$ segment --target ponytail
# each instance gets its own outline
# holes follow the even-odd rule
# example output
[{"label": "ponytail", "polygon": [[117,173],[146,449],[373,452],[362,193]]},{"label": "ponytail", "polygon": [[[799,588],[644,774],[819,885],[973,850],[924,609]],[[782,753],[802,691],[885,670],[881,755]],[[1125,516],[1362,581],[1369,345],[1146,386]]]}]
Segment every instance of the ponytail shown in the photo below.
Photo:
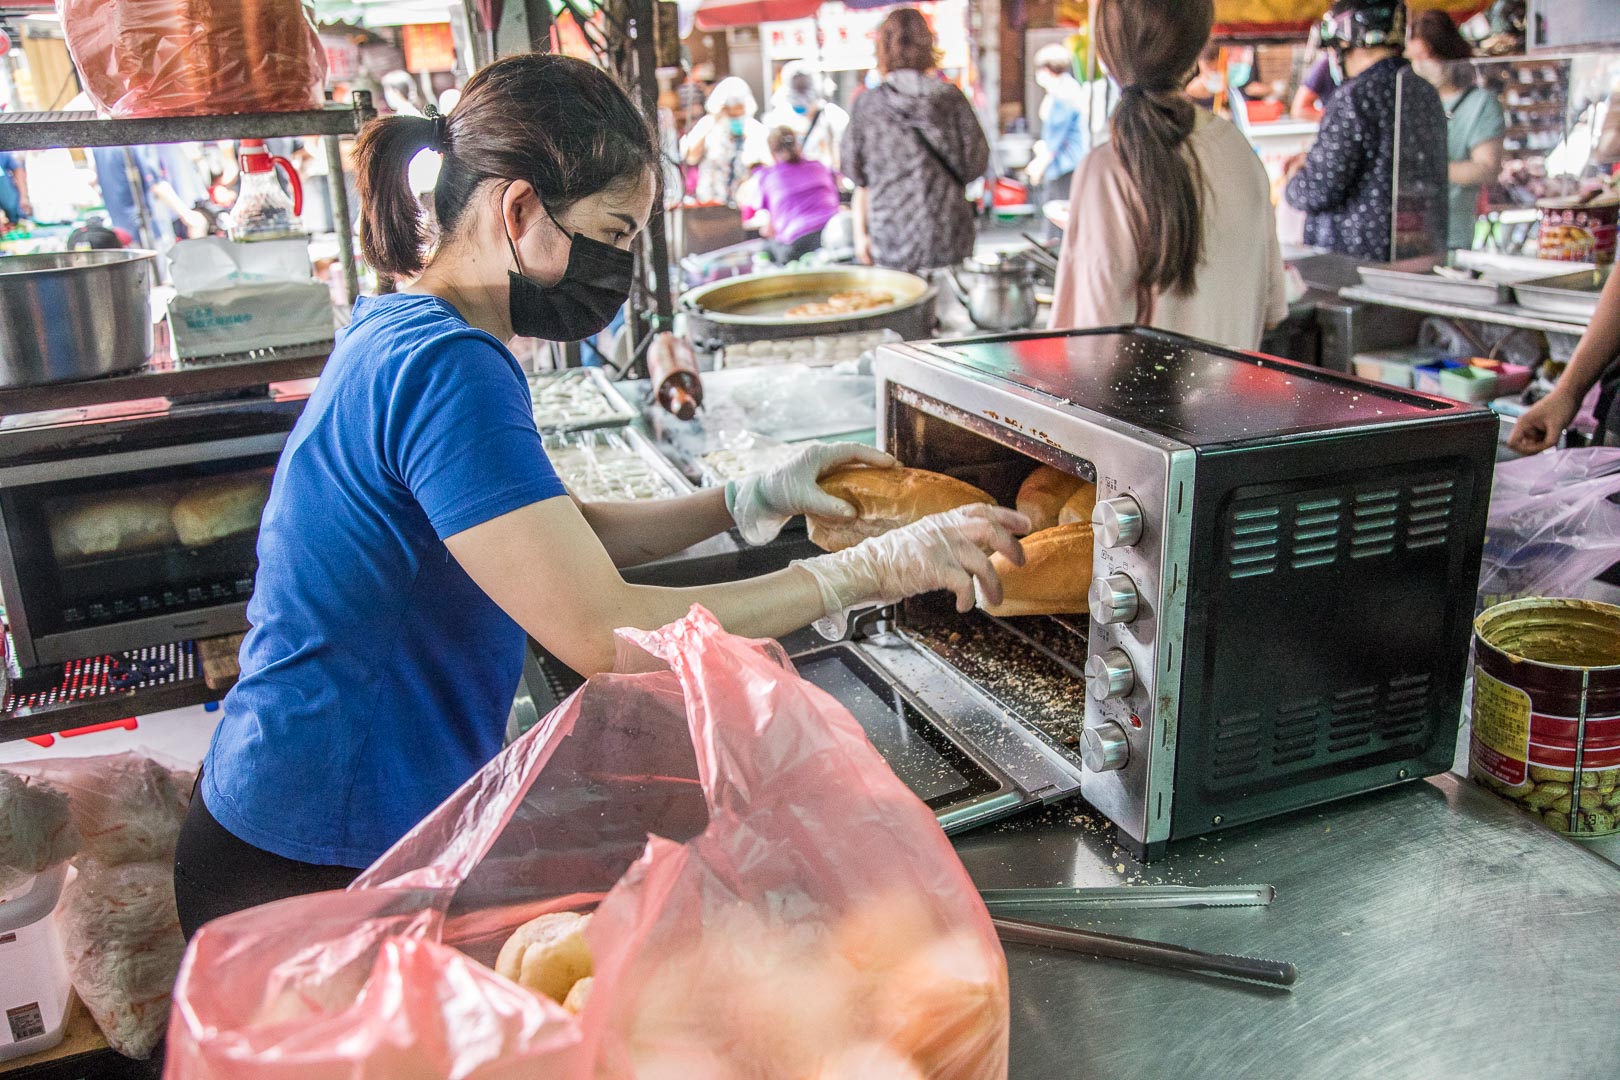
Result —
[{"label": "ponytail", "polygon": [[355,147],[355,166],[360,209],[359,233],[362,250],[367,262],[380,273],[392,277],[412,277],[422,272],[428,235],[422,221],[416,193],[411,190],[407,168],[415,155],[435,143],[439,124],[428,118],[397,115],[375,119],[362,129]]},{"label": "ponytail", "polygon": [[1197,107],[1182,91],[1182,83],[1208,41],[1213,23],[1213,0],[1100,0],[1094,17],[1099,57],[1124,88],[1110,125],[1115,149],[1136,193],[1130,213],[1138,265],[1138,323],[1149,321],[1157,292],[1187,293],[1193,288],[1204,251],[1202,200],[1204,181],[1197,158],[1186,145],[1196,123]]},{"label": "ponytail", "polygon": [[1196,105],[1177,89],[1148,90],[1133,86],[1125,90],[1111,120],[1111,129],[1116,152],[1138,195],[1132,206],[1132,232],[1137,248],[1139,307],[1144,294],[1149,301],[1156,291],[1183,293],[1191,291],[1204,254],[1201,204],[1202,176],[1196,157],[1183,149],[1196,123]]},{"label": "ponytail", "polygon": [[502,58],[480,70],[467,83],[454,110],[447,116],[389,116],[367,123],[357,140],[355,169],[361,206],[360,237],[364,257],[381,275],[410,278],[423,271],[429,237],[408,178],[408,163],[424,148],[445,155],[433,197],[440,237],[450,236],[480,189],[492,181],[527,180],[549,212],[559,215],[581,199],[619,185],[651,182],[656,200],[661,182],[660,159],[653,127],[611,75],[583,61],[556,54],[529,53]]}]

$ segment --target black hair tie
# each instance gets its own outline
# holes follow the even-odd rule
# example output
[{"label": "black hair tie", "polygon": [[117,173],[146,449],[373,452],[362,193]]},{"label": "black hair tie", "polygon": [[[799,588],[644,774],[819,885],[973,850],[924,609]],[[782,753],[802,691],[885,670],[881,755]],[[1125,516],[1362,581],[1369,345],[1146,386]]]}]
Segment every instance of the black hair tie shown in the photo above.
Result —
[{"label": "black hair tie", "polygon": [[427,149],[442,153],[446,150],[448,139],[448,117],[440,113],[436,106],[429,104],[426,109],[424,115],[433,125],[433,132]]}]

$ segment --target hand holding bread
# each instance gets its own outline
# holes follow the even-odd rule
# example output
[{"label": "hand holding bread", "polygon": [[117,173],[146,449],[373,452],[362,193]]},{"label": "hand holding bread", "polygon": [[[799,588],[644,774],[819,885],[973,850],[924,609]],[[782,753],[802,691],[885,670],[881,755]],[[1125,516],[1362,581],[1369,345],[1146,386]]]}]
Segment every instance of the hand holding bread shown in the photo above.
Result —
[{"label": "hand holding bread", "polygon": [[973,504],[995,505],[995,499],[973,485],[939,473],[904,467],[877,468],[847,467],[834,470],[821,477],[819,487],[827,496],[854,508],[855,516],[829,516],[812,511],[807,513],[810,540],[825,551],[838,551],[855,546],[864,540],[919,521],[931,515]]},{"label": "hand holding bread", "polygon": [[726,506],[744,539],[757,545],[772,540],[791,517],[801,514],[838,523],[857,516],[858,509],[818,480],[845,471],[888,471],[896,464],[890,454],[854,443],[812,443],[802,448],[781,465],[728,483],[726,490]]}]

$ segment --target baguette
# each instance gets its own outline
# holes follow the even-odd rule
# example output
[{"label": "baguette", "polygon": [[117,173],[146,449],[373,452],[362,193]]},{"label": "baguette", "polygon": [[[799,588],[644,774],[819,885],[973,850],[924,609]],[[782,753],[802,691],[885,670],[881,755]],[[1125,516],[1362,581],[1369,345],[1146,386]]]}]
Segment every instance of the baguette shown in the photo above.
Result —
[{"label": "baguette", "polygon": [[1089,523],[1071,523],[1032,533],[1021,540],[1026,562],[1022,567],[1015,566],[998,552],[991,554],[990,561],[1000,580],[1003,591],[1003,603],[993,606],[985,605],[981,594],[979,606],[989,614],[999,616],[1070,614],[1088,614],[1088,590],[1091,584],[1094,546],[1092,527]]},{"label": "baguette", "polygon": [[924,470],[899,467],[882,469],[856,466],[837,469],[817,481],[824,491],[855,506],[858,517],[846,520],[808,516],[809,539],[825,551],[837,551],[940,512],[975,503],[995,505],[995,499],[977,487],[945,475]]},{"label": "baguette", "polygon": [[1022,483],[1016,497],[1016,509],[1030,520],[1032,533],[1060,525],[1059,514],[1067,502],[1087,481],[1047,465],[1040,465]]},{"label": "baguette", "polygon": [[1097,486],[1090,482],[1082,482],[1081,486],[1075,491],[1065,503],[1058,516],[1058,523],[1063,525],[1074,524],[1090,524],[1097,499]]},{"label": "baguette", "polygon": [[178,500],[172,511],[173,529],[181,544],[187,547],[200,547],[232,535],[256,530],[269,493],[270,479],[268,474],[230,478],[205,484]]}]

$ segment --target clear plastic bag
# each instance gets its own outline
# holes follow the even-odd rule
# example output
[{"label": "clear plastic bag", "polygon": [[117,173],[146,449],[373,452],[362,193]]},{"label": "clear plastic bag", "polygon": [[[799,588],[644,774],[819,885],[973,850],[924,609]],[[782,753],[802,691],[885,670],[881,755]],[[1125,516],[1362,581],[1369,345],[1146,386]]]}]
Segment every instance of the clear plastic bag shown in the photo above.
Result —
[{"label": "clear plastic bag", "polygon": [[291,111],[321,107],[326,70],[325,54],[317,36],[312,5],[300,0],[56,0],[65,36],[83,86],[102,114],[118,118]]},{"label": "clear plastic bag", "polygon": [[1545,452],[1496,466],[1478,594],[1477,612],[1503,601],[1528,596],[1583,597],[1595,578],[1620,560],[1620,506],[1610,500],[1620,493],[1620,448],[1592,448]]},{"label": "clear plastic bag", "polygon": [[[217,920],[199,932],[182,967],[167,1052],[168,1078],[546,1077],[550,1080],[640,1077],[1001,1080],[1007,1073],[1008,1005],[1005,961],[984,907],[929,809],[896,779],[846,709],[796,675],[778,646],[731,637],[700,607],[656,633],[621,631],[621,670],[670,666],[642,674],[598,676],[499,756],[345,891],[297,898]],[[592,992],[579,1018],[485,968],[515,927],[545,911],[588,908],[600,902],[586,937],[595,961]]]}]

